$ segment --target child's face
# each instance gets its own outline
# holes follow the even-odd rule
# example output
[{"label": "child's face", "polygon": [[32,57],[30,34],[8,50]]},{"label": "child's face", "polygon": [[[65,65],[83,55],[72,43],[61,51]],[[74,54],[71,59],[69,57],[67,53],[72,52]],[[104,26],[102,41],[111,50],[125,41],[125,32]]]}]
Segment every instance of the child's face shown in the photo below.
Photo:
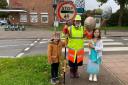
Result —
[{"label": "child's face", "polygon": [[100,33],[99,30],[95,30],[94,35],[96,38],[99,37]]},{"label": "child's face", "polygon": [[54,39],[54,41],[56,44],[59,40],[60,39]]}]

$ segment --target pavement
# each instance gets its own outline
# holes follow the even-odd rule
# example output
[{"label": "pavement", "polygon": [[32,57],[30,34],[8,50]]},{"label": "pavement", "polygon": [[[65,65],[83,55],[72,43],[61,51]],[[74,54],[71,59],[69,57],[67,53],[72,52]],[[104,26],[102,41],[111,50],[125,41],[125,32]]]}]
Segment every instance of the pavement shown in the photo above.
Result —
[{"label": "pavement", "polygon": [[127,67],[128,63],[128,55],[116,55],[112,56],[114,55],[110,55],[108,56],[104,56],[103,61],[104,62],[103,65],[107,70],[108,71],[116,78],[119,79],[117,80],[122,82],[122,84],[120,85],[128,85],[128,65]]},{"label": "pavement", "polygon": [[103,58],[103,62],[101,66],[99,75],[98,76],[98,81],[96,82],[92,82],[88,80],[88,76],[90,75],[87,74],[85,68],[86,70],[87,60],[84,61],[84,65],[80,67],[79,68],[80,78],[70,78],[69,73],[69,71],[67,72],[66,77],[66,84],[64,85],[128,85],[128,70],[127,66],[128,62],[128,55],[121,55],[123,56],[117,55],[109,55],[105,56],[104,54]]},{"label": "pavement", "polygon": [[[124,54],[119,55],[121,54],[115,54],[111,55],[103,55],[103,64],[101,66],[101,71],[98,77],[98,82],[89,82],[88,79],[88,75],[85,70],[86,64],[86,60],[83,66],[79,68],[80,78],[76,79],[70,79],[68,74],[70,73],[68,72],[67,71],[66,78],[66,85],[128,85],[128,65],[127,67],[128,63],[128,54],[122,55]],[[52,35],[53,32],[46,29],[30,28],[25,31],[4,31],[0,26],[0,39],[16,39],[14,38],[20,39],[18,38],[23,39],[29,39],[27,38],[32,39],[30,38],[34,39],[43,38],[49,39]],[[102,36],[111,37],[111,36],[114,37],[128,37],[128,31],[107,31],[107,33],[105,36],[103,31],[102,33]]]}]

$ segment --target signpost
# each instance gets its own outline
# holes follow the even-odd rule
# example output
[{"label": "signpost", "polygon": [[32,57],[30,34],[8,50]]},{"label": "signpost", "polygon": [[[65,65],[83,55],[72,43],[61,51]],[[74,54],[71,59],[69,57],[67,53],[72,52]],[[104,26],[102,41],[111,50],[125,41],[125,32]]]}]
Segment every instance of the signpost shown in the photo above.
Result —
[{"label": "signpost", "polygon": [[76,8],[72,1],[67,1],[63,2],[60,2],[58,6],[57,7],[57,14],[59,21],[69,21],[74,19],[77,13],[76,10]]},{"label": "signpost", "polygon": [[[57,7],[57,16],[59,21],[62,22],[60,21],[65,22],[74,20],[74,19],[77,13],[76,8],[72,1],[62,1],[60,2],[59,3]],[[65,85],[65,80],[66,66],[66,62],[64,62],[64,70],[63,68],[64,72],[63,70],[64,74],[64,79],[63,84]],[[66,61],[66,46],[65,49],[65,57],[64,61]]]}]

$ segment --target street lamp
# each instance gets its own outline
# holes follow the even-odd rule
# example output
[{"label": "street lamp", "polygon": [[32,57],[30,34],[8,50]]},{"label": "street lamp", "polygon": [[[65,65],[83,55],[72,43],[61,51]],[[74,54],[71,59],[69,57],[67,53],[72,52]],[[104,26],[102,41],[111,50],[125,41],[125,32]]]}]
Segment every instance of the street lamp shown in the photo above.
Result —
[{"label": "street lamp", "polygon": [[53,4],[54,14],[54,31],[56,31],[56,26],[57,28],[56,23],[57,25],[56,15],[56,11],[57,5],[59,0],[53,0]]}]

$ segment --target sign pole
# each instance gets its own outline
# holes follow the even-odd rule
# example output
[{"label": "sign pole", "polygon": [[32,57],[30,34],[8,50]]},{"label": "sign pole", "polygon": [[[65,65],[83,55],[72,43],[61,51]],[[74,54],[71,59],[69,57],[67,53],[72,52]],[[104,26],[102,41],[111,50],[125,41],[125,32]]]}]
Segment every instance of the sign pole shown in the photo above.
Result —
[{"label": "sign pole", "polygon": [[[57,6],[57,17],[60,21],[65,22],[72,20],[74,20],[75,17],[77,12],[76,13],[76,8],[72,1],[60,1],[58,5]],[[63,80],[64,78],[63,83],[65,85],[66,81],[65,83],[66,80],[65,78],[67,77],[65,77],[66,71],[66,66],[67,68],[66,63],[66,47],[65,45],[65,50],[64,59],[63,72]],[[55,28],[55,30],[56,30],[56,29]]]}]

